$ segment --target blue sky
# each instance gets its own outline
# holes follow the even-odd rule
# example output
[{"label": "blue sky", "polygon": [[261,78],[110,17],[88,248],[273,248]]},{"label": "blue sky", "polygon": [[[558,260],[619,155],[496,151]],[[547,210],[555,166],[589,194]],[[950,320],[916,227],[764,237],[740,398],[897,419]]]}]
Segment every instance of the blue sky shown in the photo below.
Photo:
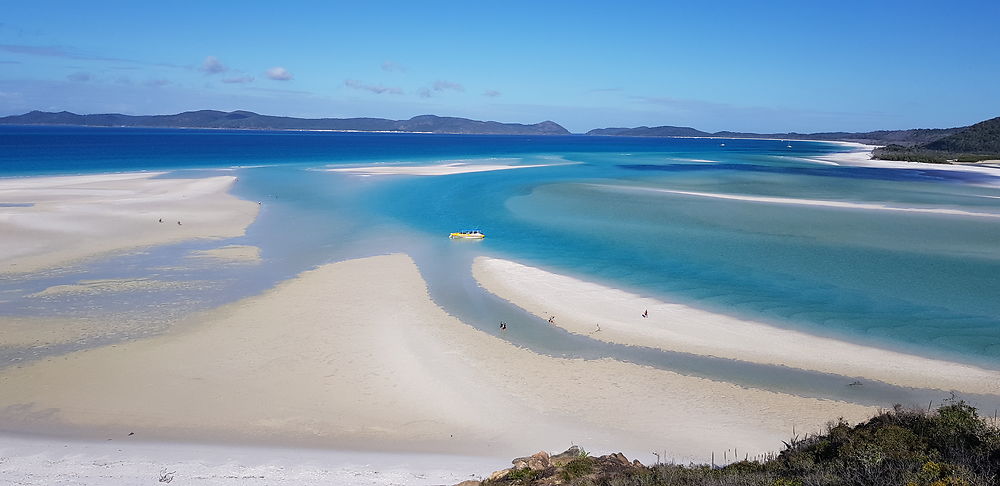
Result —
[{"label": "blue sky", "polygon": [[267,114],[310,117],[380,117],[398,119],[427,114],[530,123],[551,119],[576,132],[607,126],[678,125],[708,130],[783,131],[860,130],[960,126],[1000,115],[1000,1],[737,2],[433,1],[411,2],[233,2],[206,0],[195,2],[5,1],[0,16],[0,116],[37,110],[91,113],[159,114],[198,109],[249,110]]}]

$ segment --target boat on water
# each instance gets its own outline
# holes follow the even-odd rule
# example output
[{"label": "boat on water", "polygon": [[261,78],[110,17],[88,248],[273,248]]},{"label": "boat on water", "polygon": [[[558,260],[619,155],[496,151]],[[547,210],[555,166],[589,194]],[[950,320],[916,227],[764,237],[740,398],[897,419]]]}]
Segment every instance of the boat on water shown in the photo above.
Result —
[{"label": "boat on water", "polygon": [[482,239],[486,237],[480,230],[476,229],[474,230],[455,232],[451,233],[450,236],[451,239]]}]

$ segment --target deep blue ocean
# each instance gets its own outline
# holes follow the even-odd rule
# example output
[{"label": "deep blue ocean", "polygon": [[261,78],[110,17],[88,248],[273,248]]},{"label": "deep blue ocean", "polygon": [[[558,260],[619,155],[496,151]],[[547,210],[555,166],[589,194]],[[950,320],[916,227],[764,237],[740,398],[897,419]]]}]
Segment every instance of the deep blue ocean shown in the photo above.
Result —
[{"label": "deep blue ocean", "polygon": [[[655,297],[821,335],[1000,369],[1000,218],[780,204],[684,195],[674,191],[831,201],[1000,214],[1000,177],[970,172],[837,166],[810,159],[848,149],[828,143],[767,140],[673,139],[570,136],[498,136],[36,127],[1,127],[0,132],[0,177],[166,170],[170,177],[236,174],[235,195],[262,203],[261,214],[244,237],[222,242],[194,242],[129,253],[74,267],[0,279],[0,316],[39,315],[97,318],[109,312],[155,323],[262,292],[282,280],[322,263],[389,252],[406,252],[416,260],[434,298],[445,310],[490,333],[498,320],[526,323],[503,337],[543,353],[591,358],[610,356],[700,375],[830,397],[820,390],[840,377],[608,345],[557,331],[476,287],[468,268],[475,255],[496,256]],[[150,277],[203,282],[198,288],[44,301],[23,297],[52,285],[90,279]],[[471,163],[560,164],[555,166],[440,176],[359,176],[316,169],[367,164],[432,164],[459,161]],[[256,245],[262,249],[263,264],[219,269],[182,264],[188,251],[227,244]],[[868,388],[865,400],[922,396],[888,386]],[[489,236],[481,242],[451,242],[448,232],[479,227]]]}]

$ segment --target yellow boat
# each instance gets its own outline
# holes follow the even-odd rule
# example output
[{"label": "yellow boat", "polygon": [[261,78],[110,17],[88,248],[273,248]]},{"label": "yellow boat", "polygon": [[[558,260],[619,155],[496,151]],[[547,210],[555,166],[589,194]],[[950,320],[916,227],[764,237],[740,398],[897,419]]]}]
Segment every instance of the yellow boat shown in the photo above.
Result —
[{"label": "yellow boat", "polygon": [[456,232],[451,233],[450,236],[451,239],[482,239],[486,237],[480,230],[476,229],[476,230]]}]

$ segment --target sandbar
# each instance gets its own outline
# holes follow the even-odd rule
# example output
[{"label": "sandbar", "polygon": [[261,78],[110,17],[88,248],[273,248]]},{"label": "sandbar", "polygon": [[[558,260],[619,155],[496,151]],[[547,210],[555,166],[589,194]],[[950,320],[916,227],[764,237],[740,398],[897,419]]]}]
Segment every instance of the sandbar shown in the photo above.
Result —
[{"label": "sandbar", "polygon": [[546,167],[560,165],[566,165],[565,163],[520,165],[504,164],[488,164],[457,162],[452,163],[425,165],[372,165],[357,167],[346,167],[321,169],[325,171],[345,173],[368,176],[380,175],[441,176],[468,173]]},{"label": "sandbar", "polygon": [[876,411],[873,407],[753,389],[610,359],[588,360],[543,356],[468,326],[438,307],[430,298],[416,265],[405,255],[396,254],[328,264],[283,283],[264,293],[196,316],[159,336],[71,353],[0,369],[0,430],[119,438],[131,432],[145,439],[279,445],[303,445],[359,450],[476,454],[507,458],[540,450],[560,451],[574,443],[596,452],[621,450],[648,462],[654,449],[680,461],[708,461],[711,452],[735,447],[749,456],[778,449],[793,431],[816,432],[830,419],[864,420]]},{"label": "sandbar", "polygon": [[235,263],[257,264],[261,262],[261,252],[259,247],[251,245],[227,245],[222,247],[202,250],[195,250],[189,253],[188,257],[192,258],[205,259]]},{"label": "sandbar", "polygon": [[142,247],[172,243],[198,238],[229,238],[243,235],[247,226],[254,221],[259,209],[256,203],[242,200],[228,193],[236,178],[232,175],[189,179],[158,178],[163,172],[134,173],[0,179],[0,200],[8,205],[0,206],[0,232],[4,237],[0,242],[0,273],[24,273],[65,264],[88,257]]},{"label": "sandbar", "polygon": [[658,188],[610,185],[606,184],[588,184],[592,187],[609,188],[625,191],[639,191],[672,194],[697,197],[772,204],[808,206],[844,209],[852,209],[905,212],[947,215],[994,218],[1000,218],[1000,213],[970,211],[966,210],[935,207],[913,207],[893,206],[884,204],[812,199],[746,195],[674,190]]},{"label": "sandbar", "polygon": [[[40,348],[48,346],[84,341],[105,336],[109,326],[104,322],[95,322],[91,320],[62,318],[18,317],[4,316],[0,319],[0,348],[8,347],[13,348]],[[1,366],[8,363],[0,363]]]},{"label": "sandbar", "polygon": [[[569,331],[603,341],[811,370],[879,381],[902,386],[995,395],[1000,388],[1000,371],[870,347],[710,312],[685,305],[654,299],[501,259],[478,257],[473,263],[473,274],[483,288],[544,319],[556,316],[551,323]],[[641,316],[648,309],[648,317]]]},{"label": "sandbar", "polygon": [[51,297],[61,295],[89,295],[111,293],[151,291],[160,290],[189,288],[205,283],[194,281],[168,281],[145,278],[137,278],[133,279],[110,279],[82,280],[72,284],[62,284],[48,287],[38,292],[26,295],[29,298]]}]

